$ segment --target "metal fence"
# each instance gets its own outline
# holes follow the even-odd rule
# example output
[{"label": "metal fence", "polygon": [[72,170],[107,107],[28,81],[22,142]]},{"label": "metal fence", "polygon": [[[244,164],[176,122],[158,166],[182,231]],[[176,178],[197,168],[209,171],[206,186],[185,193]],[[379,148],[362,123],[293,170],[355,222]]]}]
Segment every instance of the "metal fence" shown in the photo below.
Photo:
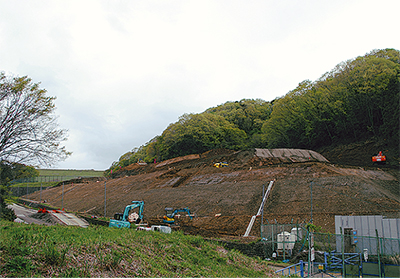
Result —
[{"label": "metal fence", "polygon": [[314,244],[315,250],[322,251],[337,251],[339,252],[344,251],[344,253],[362,253],[366,252],[370,255],[385,255],[390,256],[399,255],[400,245],[400,239],[379,237],[350,235],[346,234],[337,234],[317,233],[313,233],[314,237]]},{"label": "metal fence", "polygon": [[375,237],[369,236],[361,236],[344,231],[340,234],[308,232],[304,223],[300,224],[294,223],[290,224],[269,224],[261,226],[261,230],[262,240],[265,244],[265,255],[269,258],[295,263],[304,262],[307,276],[322,272],[338,272],[343,274],[347,277],[370,276],[386,276],[399,275],[400,267],[400,239],[379,237],[377,233]]},{"label": "metal fence", "polygon": [[42,176],[26,178],[16,179],[10,182],[12,183],[10,184],[27,183],[48,182],[59,182],[66,181],[74,179],[85,178],[93,177],[93,175],[76,175],[74,176]]},{"label": "metal fence", "polygon": [[266,249],[268,249],[267,255],[270,254],[269,257],[274,258],[279,258],[281,257],[285,260],[290,258],[299,250],[303,250],[306,243],[308,233],[305,227],[305,223],[293,223],[289,224],[269,224],[261,226],[261,236],[262,240],[266,245]]},{"label": "metal fence", "polygon": [[[313,232],[313,246],[316,251],[327,251],[325,252],[336,251],[341,252],[342,250],[346,253],[363,253],[366,249],[370,255],[400,255],[400,239],[394,238],[375,237],[369,236],[363,236],[352,234],[346,234],[318,233]],[[308,248],[309,233],[305,227],[305,224],[291,223],[293,224],[265,224],[261,226],[261,232],[262,240],[266,243],[270,243],[272,247],[272,251],[277,253],[277,256],[284,256],[288,259],[297,252]]]},{"label": "metal fence", "polygon": [[[92,178],[94,175],[77,175],[73,176],[43,176],[27,178],[16,179],[10,182],[9,192],[13,196],[19,197],[31,194],[37,191],[45,190],[46,189],[64,181],[67,181],[75,179],[86,178]],[[49,183],[52,185],[46,184],[42,185],[42,183]]]},{"label": "metal fence", "polygon": [[40,186],[36,187],[25,187],[21,185],[22,186],[14,187],[10,187],[9,190],[11,195],[17,197],[27,196],[37,191],[45,190],[46,189],[50,187],[44,187]]}]

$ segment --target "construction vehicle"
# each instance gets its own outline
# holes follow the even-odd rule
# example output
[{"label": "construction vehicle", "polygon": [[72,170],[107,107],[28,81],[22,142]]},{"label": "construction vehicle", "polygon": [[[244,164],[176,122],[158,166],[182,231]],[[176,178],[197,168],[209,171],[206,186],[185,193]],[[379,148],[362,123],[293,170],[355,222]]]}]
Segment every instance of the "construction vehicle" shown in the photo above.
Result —
[{"label": "construction vehicle", "polygon": [[383,155],[382,151],[378,151],[380,152],[377,155],[373,156],[372,155],[372,160],[373,164],[386,164],[386,157],[387,156]]},{"label": "construction vehicle", "polygon": [[214,163],[214,167],[220,168],[223,167],[228,167],[229,166],[227,162],[217,162],[219,163]]},{"label": "construction vehicle", "polygon": [[[142,201],[132,201],[132,204],[130,204],[126,206],[123,214],[121,213],[117,213],[114,215],[114,219],[110,219],[109,227],[127,228],[131,228],[131,223],[134,223],[136,225],[141,224],[139,223],[143,220],[143,216],[144,202]],[[134,211],[130,212],[135,209],[138,208],[138,212]]]},{"label": "construction vehicle", "polygon": [[171,227],[167,226],[159,225],[153,225],[150,227],[137,227],[136,231],[137,230],[142,231],[155,231],[163,233],[167,233],[168,234],[172,232]]},{"label": "construction vehicle", "polygon": [[175,209],[176,210],[172,209],[174,208],[169,207],[165,208],[166,214],[166,215],[163,216],[163,222],[169,224],[174,224],[175,222],[175,215],[179,212],[187,212],[187,213],[191,220],[193,218],[190,212],[189,208],[185,207],[187,208]]}]

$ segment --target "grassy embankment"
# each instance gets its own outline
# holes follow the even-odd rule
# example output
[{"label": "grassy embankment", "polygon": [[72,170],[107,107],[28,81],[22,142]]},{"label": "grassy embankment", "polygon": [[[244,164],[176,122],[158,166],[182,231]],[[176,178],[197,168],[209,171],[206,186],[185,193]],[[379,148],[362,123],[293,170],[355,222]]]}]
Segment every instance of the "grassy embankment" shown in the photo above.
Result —
[{"label": "grassy embankment", "polygon": [[87,228],[64,226],[51,226],[29,225],[0,221],[0,277],[167,277],[270,277],[274,276],[273,272],[266,262],[258,258],[249,258],[236,251],[228,251],[216,243],[204,240],[202,237],[185,235],[180,232],[175,232],[171,234],[94,226]]},{"label": "grassy embankment", "polygon": [[104,176],[104,171],[94,170],[84,170],[64,169],[39,169],[40,175],[41,176],[71,176],[92,177],[100,177]]}]

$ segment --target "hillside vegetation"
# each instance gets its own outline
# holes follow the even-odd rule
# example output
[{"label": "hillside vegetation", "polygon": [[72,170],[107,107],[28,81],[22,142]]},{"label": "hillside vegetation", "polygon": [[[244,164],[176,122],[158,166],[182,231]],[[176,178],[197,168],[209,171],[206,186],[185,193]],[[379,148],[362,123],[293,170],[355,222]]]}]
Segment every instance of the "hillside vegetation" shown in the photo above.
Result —
[{"label": "hillside vegetation", "polygon": [[120,277],[223,277],[227,278],[236,277],[273,277],[273,272],[266,262],[258,258],[249,258],[233,250],[226,250],[215,242],[209,242],[198,236],[188,236],[176,231],[170,234],[93,226],[86,228],[59,226],[24,225],[0,220],[0,263],[1,277],[97,277],[101,278]]},{"label": "hillside vegetation", "polygon": [[121,156],[118,161],[113,163],[107,173],[114,171],[141,160],[148,162],[161,161],[190,154],[202,153],[214,149],[223,148],[233,150],[242,150],[250,148],[300,148],[316,150],[330,146],[338,146],[367,140],[373,138],[384,141],[396,149],[393,153],[398,156],[400,77],[400,51],[393,49],[374,50],[367,54],[338,64],[334,69],[324,74],[316,81],[305,80],[299,83],[298,87],[289,92],[284,96],[269,102],[260,99],[254,100],[244,99],[240,101],[230,102],[208,109],[200,114],[183,114],[177,122],[169,125],[160,136],[155,137],[147,143]]}]

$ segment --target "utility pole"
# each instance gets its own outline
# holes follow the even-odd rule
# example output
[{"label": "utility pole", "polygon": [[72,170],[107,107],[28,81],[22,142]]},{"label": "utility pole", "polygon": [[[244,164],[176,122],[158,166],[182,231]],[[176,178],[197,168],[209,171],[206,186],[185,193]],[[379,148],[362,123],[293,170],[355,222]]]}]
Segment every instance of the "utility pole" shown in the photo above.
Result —
[{"label": "utility pole", "polygon": [[311,211],[311,218],[310,222],[312,225],[313,221],[313,218],[312,213],[313,209],[312,202],[312,191],[313,181],[311,181],[310,190],[311,188],[311,199],[310,203]]},{"label": "utility pole", "polygon": [[64,208],[63,202],[64,198],[64,183],[63,181],[62,194],[62,207],[60,208]]},{"label": "utility pole", "polygon": [[104,187],[104,192],[105,190],[104,195],[104,217],[106,217],[106,182],[105,180]]}]

